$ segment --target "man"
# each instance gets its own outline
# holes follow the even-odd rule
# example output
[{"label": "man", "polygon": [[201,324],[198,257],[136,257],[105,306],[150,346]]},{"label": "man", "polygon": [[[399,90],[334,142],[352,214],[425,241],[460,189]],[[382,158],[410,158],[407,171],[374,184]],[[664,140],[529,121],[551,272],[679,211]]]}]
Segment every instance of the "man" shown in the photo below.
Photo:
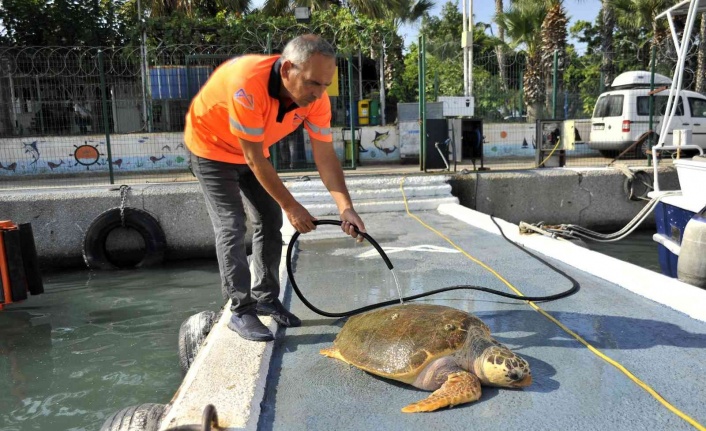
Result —
[{"label": "man", "polygon": [[[193,100],[186,118],[185,141],[191,153],[192,169],[200,183],[214,228],[218,261],[224,291],[232,301],[231,308],[233,314],[228,326],[246,340],[269,341],[274,338],[268,328],[261,323],[257,315],[270,315],[281,325],[289,327],[301,325],[301,321],[279,302],[279,268],[282,245],[282,209],[292,226],[302,234],[315,229],[314,218],[289,192],[268,160],[270,146],[282,139],[303,123],[311,139],[314,159],[321,178],[337,205],[344,232],[356,238],[355,227],[364,232],[364,224],[354,209],[346,187],[341,167],[333,149],[330,125],[331,111],[326,89],[331,84],[336,68],[335,53],[331,45],[317,35],[303,35],[290,41],[279,56],[245,55],[226,62],[215,71]],[[252,251],[254,278],[252,285],[245,249],[245,209],[254,227]]]}]

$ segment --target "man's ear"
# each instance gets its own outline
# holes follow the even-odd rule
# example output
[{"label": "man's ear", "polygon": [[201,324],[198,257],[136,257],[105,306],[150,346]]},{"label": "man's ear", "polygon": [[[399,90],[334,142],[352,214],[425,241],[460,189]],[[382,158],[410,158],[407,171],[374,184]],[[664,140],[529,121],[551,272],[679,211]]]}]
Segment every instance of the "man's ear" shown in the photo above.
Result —
[{"label": "man's ear", "polygon": [[292,73],[294,67],[293,63],[289,60],[284,60],[281,65],[281,69],[280,72],[281,76],[285,79],[290,79],[290,73]]}]

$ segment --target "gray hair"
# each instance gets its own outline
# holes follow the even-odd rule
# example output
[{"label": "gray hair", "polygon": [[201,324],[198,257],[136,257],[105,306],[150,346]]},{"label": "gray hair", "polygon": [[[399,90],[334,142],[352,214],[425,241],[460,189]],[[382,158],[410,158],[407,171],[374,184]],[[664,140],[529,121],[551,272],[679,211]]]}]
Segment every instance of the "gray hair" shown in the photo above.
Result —
[{"label": "gray hair", "polygon": [[307,34],[296,37],[287,43],[281,55],[282,60],[288,60],[295,64],[300,64],[304,63],[314,54],[319,54],[328,57],[335,58],[336,54],[334,49],[331,44],[319,36],[312,34]]}]

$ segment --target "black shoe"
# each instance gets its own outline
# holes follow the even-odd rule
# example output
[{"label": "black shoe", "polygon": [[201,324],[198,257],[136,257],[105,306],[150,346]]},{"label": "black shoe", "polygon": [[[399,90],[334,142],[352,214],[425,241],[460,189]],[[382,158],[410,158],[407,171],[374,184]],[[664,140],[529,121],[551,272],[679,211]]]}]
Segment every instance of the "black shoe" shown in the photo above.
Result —
[{"label": "black shoe", "polygon": [[235,314],[233,314],[228,324],[228,328],[240,335],[243,339],[254,341],[270,341],[274,340],[274,336],[270,331],[253,312],[248,312],[239,316]]},{"label": "black shoe", "polygon": [[272,302],[258,302],[256,309],[257,314],[265,316],[269,315],[279,324],[286,327],[297,327],[301,326],[301,320],[296,316],[287,310],[277,298]]}]

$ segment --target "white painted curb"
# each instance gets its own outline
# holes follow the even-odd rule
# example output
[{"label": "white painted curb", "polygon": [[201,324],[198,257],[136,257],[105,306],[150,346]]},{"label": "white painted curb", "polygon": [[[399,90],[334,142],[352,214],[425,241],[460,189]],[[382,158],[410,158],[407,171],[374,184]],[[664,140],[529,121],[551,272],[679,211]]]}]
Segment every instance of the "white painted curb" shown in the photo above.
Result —
[{"label": "white painted curb", "polygon": [[[539,235],[520,235],[518,226],[496,218],[506,236],[513,241],[526,247],[563,262],[622,287],[632,292],[685,314],[695,319],[706,322],[706,290],[701,289],[666,276],[578,246],[565,241],[560,241]],[[443,204],[438,207],[438,211],[442,214],[451,216],[468,224],[499,235],[499,231],[488,215],[472,210],[457,204]]]}]

